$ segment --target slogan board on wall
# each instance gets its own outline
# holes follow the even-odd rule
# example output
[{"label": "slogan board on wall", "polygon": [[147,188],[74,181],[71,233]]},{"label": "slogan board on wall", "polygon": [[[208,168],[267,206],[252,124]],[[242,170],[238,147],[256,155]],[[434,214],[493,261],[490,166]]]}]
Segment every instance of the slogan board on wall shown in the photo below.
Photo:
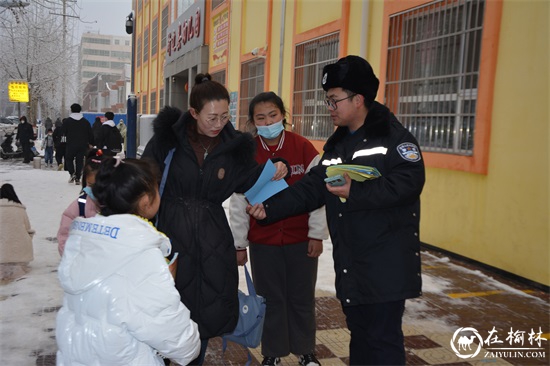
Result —
[{"label": "slogan board on wall", "polygon": [[8,82],[8,87],[9,101],[12,102],[25,102],[25,103],[29,102],[29,98],[28,83],[27,81],[19,80],[12,80]]},{"label": "slogan board on wall", "polygon": [[199,1],[192,5],[167,28],[167,44],[166,63],[169,63],[182,56],[186,53],[204,44],[204,1]]},{"label": "slogan board on wall", "polygon": [[211,48],[212,60],[211,66],[216,66],[227,62],[228,47],[229,29],[229,10],[227,9],[219,13],[219,14],[212,18],[212,44]]},{"label": "slogan board on wall", "polygon": [[237,128],[236,124],[237,120],[237,112],[238,96],[238,92],[231,92],[230,95],[230,101],[229,110],[230,108],[231,121],[234,127]]}]

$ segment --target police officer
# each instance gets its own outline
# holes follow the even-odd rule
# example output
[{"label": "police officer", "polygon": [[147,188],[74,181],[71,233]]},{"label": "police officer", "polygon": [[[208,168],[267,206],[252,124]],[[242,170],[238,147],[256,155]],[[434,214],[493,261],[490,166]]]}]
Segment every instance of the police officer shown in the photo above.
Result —
[{"label": "police officer", "polygon": [[[419,229],[420,209],[420,196],[425,180],[425,170],[420,149],[414,136],[404,128],[388,108],[374,100],[380,83],[368,62],[359,56],[347,56],[323,68],[322,85],[326,93],[326,104],[336,130],[326,142],[321,162],[297,183],[261,204],[247,207],[248,212],[262,223],[270,223],[292,215],[309,212],[325,204],[333,250],[337,297],[341,302],[351,336],[350,347],[350,365],[405,365],[404,339],[401,326],[406,299],[421,296],[421,272]],[[376,168],[382,175],[378,178],[361,182],[350,179],[349,175],[344,174],[345,184],[336,187],[325,183],[327,166],[337,164],[351,164]]]}]

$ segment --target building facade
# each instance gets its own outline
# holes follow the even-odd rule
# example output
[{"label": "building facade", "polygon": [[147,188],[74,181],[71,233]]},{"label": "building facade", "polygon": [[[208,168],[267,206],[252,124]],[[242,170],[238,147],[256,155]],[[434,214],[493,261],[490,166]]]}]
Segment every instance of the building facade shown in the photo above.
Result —
[{"label": "building facade", "polygon": [[[128,69],[131,64],[131,57],[132,47],[131,42],[132,38],[128,36],[123,36],[105,35],[90,32],[82,34],[79,53],[79,72],[81,91],[83,101],[87,100],[90,110],[97,111],[113,103],[106,103],[101,101],[101,96],[99,92],[105,89],[109,89],[109,86],[102,86],[102,80],[115,80],[120,84],[125,79]],[[96,91],[94,95],[90,94],[92,90]]]},{"label": "building facade", "polygon": [[232,120],[237,128],[244,128],[249,100],[259,92],[273,90],[281,96],[289,109],[288,119],[294,131],[310,139],[320,150],[333,128],[324,100],[320,77],[323,66],[349,54],[359,55],[369,60],[381,82],[377,100],[387,105],[417,138],[423,150],[427,169],[427,182],[422,197],[421,241],[546,286],[550,286],[549,175],[549,74],[548,63],[550,2],[530,2],[526,4],[511,0],[409,0],[362,1],[252,0],[229,1],[133,0],[137,18],[135,76],[140,113],[156,113],[165,103],[186,109],[191,82],[197,73],[207,71],[230,90]]}]

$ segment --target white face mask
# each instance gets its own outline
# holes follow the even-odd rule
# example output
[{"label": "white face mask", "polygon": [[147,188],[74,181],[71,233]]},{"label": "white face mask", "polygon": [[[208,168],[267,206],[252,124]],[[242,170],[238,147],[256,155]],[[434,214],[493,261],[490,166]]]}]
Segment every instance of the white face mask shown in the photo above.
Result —
[{"label": "white face mask", "polygon": [[283,120],[280,121],[268,126],[256,126],[259,135],[267,139],[274,139],[278,137],[284,129]]}]

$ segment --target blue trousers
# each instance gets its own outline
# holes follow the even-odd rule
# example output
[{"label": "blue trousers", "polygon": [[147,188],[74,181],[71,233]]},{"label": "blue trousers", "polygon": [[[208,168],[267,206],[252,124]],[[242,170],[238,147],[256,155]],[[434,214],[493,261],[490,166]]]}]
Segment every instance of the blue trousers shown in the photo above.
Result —
[{"label": "blue trousers", "polygon": [[44,153],[45,164],[53,164],[53,147],[46,147]]},{"label": "blue trousers", "polygon": [[405,359],[404,338],[402,330],[402,318],[405,306],[405,300],[398,300],[400,301],[381,303],[360,305],[352,306],[343,306],[343,310],[346,316],[346,322],[351,334],[350,347],[350,365],[405,365]]}]

